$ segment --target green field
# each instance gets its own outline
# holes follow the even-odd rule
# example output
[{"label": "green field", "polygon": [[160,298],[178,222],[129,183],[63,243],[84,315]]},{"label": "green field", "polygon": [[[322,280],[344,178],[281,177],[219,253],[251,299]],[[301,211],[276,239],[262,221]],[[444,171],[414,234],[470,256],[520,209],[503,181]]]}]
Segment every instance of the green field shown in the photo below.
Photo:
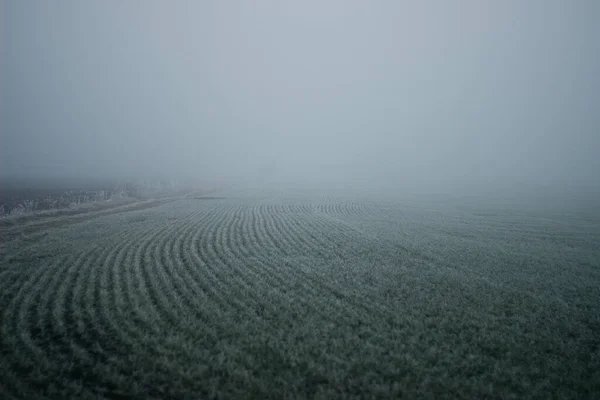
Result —
[{"label": "green field", "polygon": [[73,220],[57,220],[31,227],[9,226],[0,245],[0,389],[3,398],[324,398],[600,398],[600,216],[582,212],[439,202],[361,197],[230,191],[208,199],[192,198],[170,201],[153,207]]}]

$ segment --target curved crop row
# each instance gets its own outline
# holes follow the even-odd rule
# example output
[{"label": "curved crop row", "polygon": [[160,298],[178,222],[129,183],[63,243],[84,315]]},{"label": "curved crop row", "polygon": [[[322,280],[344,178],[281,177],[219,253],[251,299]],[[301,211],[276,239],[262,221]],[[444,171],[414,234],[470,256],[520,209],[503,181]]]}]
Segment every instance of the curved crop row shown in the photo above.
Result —
[{"label": "curved crop row", "polygon": [[[239,323],[259,325],[286,323],[286,314],[299,307],[320,320],[347,323],[381,314],[385,307],[348,288],[327,281],[328,271],[318,269],[328,265],[341,266],[354,255],[351,248],[339,248],[339,242],[351,239],[356,231],[320,215],[369,215],[377,210],[373,206],[330,199],[312,204],[230,203],[226,201],[182,202],[182,209],[151,215],[149,222],[141,225],[121,226],[107,239],[91,243],[76,253],[54,258],[52,262],[38,265],[27,273],[13,274],[8,266],[0,271],[0,303],[6,306],[1,313],[2,348],[7,362],[0,363],[0,372],[5,373],[4,389],[18,397],[54,396],[62,390],[75,390],[82,396],[127,395],[121,392],[124,385],[132,392],[160,397],[162,392],[156,386],[169,386],[169,382],[158,382],[152,378],[176,366],[179,360],[206,357],[208,344],[216,345]],[[194,380],[194,374],[174,376],[174,380]],[[375,336],[380,327],[365,328],[362,332]],[[133,383],[127,383],[132,370],[138,371]],[[274,329],[265,335],[284,335]],[[64,389],[65,380],[76,383]],[[28,386],[18,375],[28,376]],[[161,359],[159,364],[149,363],[150,359]],[[385,344],[388,339],[381,337],[378,343]],[[310,266],[310,260],[319,262]]]}]

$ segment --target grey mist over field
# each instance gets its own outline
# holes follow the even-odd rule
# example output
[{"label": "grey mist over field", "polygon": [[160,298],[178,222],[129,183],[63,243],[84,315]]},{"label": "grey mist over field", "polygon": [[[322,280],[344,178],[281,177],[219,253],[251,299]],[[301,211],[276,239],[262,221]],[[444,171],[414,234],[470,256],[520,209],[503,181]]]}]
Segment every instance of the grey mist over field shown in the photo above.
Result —
[{"label": "grey mist over field", "polygon": [[232,183],[301,183],[432,192],[491,192],[516,190],[598,191],[600,164],[600,42],[600,2],[582,1],[468,1],[452,2],[262,1],[208,2],[186,1],[3,1],[1,8],[1,177],[182,177]]},{"label": "grey mist over field", "polygon": [[0,391],[5,399],[60,398],[258,398],[390,399],[401,398],[503,399],[508,398],[600,399],[600,0],[245,0],[0,0]]}]

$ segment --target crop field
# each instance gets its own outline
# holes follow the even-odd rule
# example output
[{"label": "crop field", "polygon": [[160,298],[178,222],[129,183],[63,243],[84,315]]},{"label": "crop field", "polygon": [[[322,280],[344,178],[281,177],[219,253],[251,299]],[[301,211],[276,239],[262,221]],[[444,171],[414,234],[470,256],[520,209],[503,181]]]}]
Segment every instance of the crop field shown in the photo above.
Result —
[{"label": "crop field", "polygon": [[579,212],[457,205],[407,200],[226,190],[211,197],[183,198],[144,208],[57,223],[7,227],[0,248],[0,392],[3,398],[399,398],[592,398],[600,396],[600,216]]}]

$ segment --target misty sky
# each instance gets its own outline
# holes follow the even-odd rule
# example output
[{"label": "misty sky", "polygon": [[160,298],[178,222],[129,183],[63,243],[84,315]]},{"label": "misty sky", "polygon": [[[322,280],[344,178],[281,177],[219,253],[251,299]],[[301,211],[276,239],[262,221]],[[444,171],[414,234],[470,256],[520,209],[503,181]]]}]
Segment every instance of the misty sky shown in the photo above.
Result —
[{"label": "misty sky", "polygon": [[0,67],[1,81],[1,174],[52,176],[167,176],[248,179],[267,174],[283,179],[375,181],[403,185],[543,183],[599,184],[600,159],[600,0],[464,1],[82,1],[2,1],[1,5]]}]

